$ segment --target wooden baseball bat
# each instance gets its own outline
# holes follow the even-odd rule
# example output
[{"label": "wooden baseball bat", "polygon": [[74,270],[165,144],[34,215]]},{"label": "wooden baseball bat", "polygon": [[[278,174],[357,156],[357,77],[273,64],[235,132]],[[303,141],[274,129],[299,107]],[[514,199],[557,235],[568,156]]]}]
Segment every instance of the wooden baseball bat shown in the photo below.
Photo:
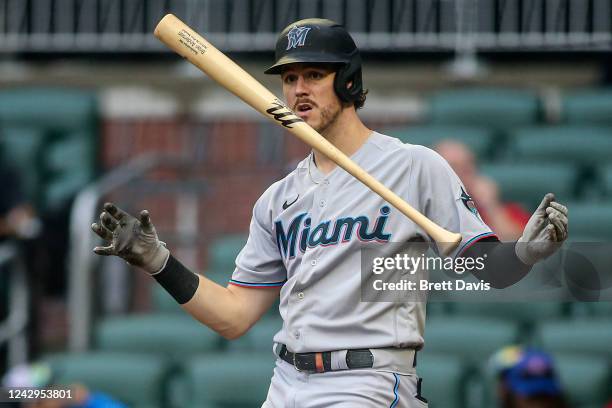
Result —
[{"label": "wooden baseball bat", "polygon": [[153,34],[171,49],[186,59],[218,83],[275,123],[284,127],[300,139],[329,158],[372,190],[414,222],[436,241],[441,252],[446,255],[456,248],[462,238],[460,234],[450,232],[439,226],[419,212],[361,168],[300,118],[280,99],[273,94],[249,74],[174,15],[168,14],[160,20]]}]

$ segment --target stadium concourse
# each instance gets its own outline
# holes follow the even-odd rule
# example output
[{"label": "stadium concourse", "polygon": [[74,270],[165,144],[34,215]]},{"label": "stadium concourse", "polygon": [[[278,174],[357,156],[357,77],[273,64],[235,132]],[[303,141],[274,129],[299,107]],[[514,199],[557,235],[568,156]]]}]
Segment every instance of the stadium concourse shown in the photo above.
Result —
[{"label": "stadium concourse", "polygon": [[[148,209],[162,238],[186,265],[225,286],[231,277],[236,256],[245,243],[254,202],[271,183],[283,177],[310,151],[307,146],[260,116],[179,59],[155,49],[134,53],[127,44],[121,52],[85,50],[73,53],[61,48],[40,51],[35,38],[29,42],[4,42],[0,49],[0,162],[20,174],[21,188],[41,221],[41,233],[32,235],[10,232],[0,238],[0,377],[19,364],[38,362],[50,366],[57,384],[81,383],[133,407],[258,407],[265,400],[274,364],[272,337],[282,324],[276,306],[242,338],[229,342],[189,317],[151,278],[116,260],[96,261],[90,250],[99,242],[88,229],[103,201],[113,201],[130,212]],[[360,115],[370,127],[409,143],[433,147],[447,138],[464,144],[475,156],[481,173],[497,183],[501,201],[515,203],[531,214],[545,193],[552,190],[571,212],[570,236],[564,248],[605,249],[612,237],[612,94],[610,46],[573,52],[580,45],[504,50],[487,49],[470,75],[449,63],[460,52],[442,42],[428,49],[424,37],[414,37],[415,49],[372,49],[377,37],[356,37],[369,45],[363,55],[365,88],[371,89]],[[482,408],[496,406],[496,378],[488,359],[506,345],[532,345],[552,354],[569,407],[600,408],[612,399],[612,297],[607,276],[597,275],[612,263],[600,252],[591,271],[573,269],[566,250],[532,270],[532,282],[553,278],[557,284],[540,299],[493,301],[438,299],[428,303],[424,349],[418,353],[417,373],[424,378],[422,392],[432,408]],[[218,36],[236,61],[278,95],[281,84],[261,73],[273,61],[271,52],[241,49],[224,36]],[[600,280],[596,288],[566,278],[583,274]],[[335,17],[328,8],[321,7],[321,16]],[[151,0],[147,7],[164,7]],[[0,25],[3,36],[12,30]]]}]

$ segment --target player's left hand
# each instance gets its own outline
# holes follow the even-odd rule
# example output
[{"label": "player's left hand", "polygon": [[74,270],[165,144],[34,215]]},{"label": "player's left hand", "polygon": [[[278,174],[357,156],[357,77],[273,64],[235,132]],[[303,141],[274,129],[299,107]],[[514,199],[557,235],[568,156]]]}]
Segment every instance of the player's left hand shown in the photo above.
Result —
[{"label": "player's left hand", "polygon": [[562,244],[568,235],[568,209],[563,205],[556,202],[554,194],[548,192],[536,210],[529,220],[523,232],[516,245],[515,250],[517,255],[522,262],[528,265],[532,265],[541,260],[546,258],[554,253]]}]

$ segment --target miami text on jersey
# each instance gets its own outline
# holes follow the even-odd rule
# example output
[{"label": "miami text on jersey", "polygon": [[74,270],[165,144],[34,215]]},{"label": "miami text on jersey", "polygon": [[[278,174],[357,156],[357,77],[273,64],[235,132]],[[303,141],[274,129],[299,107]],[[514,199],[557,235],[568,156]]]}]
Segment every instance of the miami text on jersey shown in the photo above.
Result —
[{"label": "miami text on jersey", "polygon": [[356,229],[358,239],[362,241],[371,241],[386,242],[390,240],[391,234],[383,232],[390,212],[390,206],[382,206],[379,214],[371,231],[368,231],[370,220],[367,216],[347,217],[337,218],[330,231],[332,220],[324,221],[313,228],[308,213],[302,213],[292,219],[286,231],[281,220],[275,222],[277,246],[283,257],[295,258],[297,244],[299,235],[299,249],[303,254],[308,247],[313,248],[319,246],[331,246],[339,243],[342,235],[342,242],[347,242],[351,240]]}]

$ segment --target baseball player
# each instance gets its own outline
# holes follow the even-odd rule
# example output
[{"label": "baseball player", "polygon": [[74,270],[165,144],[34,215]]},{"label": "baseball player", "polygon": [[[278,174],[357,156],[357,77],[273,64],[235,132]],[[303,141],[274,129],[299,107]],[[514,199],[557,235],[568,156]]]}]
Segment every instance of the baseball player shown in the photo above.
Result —
[{"label": "baseball player", "polygon": [[[248,241],[237,257],[235,270],[227,288],[184,268],[159,239],[146,209],[136,219],[109,202],[92,228],[109,245],[93,249],[99,255],[116,255],[151,274],[192,316],[230,340],[247,332],[280,296],[279,310],[284,325],[274,337],[274,350],[278,358],[264,407],[427,407],[427,403],[420,393],[420,381],[415,372],[417,351],[424,345],[425,304],[421,302],[360,302],[360,251],[364,248],[379,248],[391,242],[432,241],[420,228],[315,149],[291,173],[265,190],[254,206]],[[356,114],[367,98],[362,83],[360,54],[350,34],[340,25],[325,19],[306,19],[291,24],[280,34],[276,46],[276,62],[265,73],[280,75],[285,100],[295,113],[376,178],[444,229],[462,233],[463,241],[452,256],[478,254],[483,242],[497,243],[496,235],[482,222],[460,180],[441,157],[428,148],[407,144],[368,129]],[[501,287],[517,281],[530,270],[531,265],[553,253],[567,236],[567,210],[548,193],[530,220],[517,244],[488,250],[488,267],[477,276]],[[500,273],[500,265],[510,267]]]}]

